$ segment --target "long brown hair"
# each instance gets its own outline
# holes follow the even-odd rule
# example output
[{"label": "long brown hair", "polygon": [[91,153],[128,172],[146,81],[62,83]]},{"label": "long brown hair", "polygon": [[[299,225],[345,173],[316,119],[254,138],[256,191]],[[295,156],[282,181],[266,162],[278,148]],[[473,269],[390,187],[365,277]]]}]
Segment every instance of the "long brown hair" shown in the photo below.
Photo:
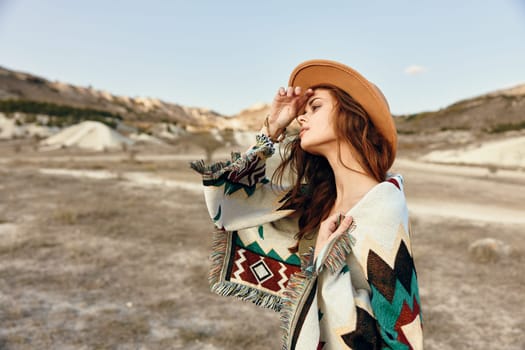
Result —
[{"label": "long brown hair", "polygon": [[[296,236],[297,240],[314,233],[322,221],[327,218],[335,202],[336,197],[335,176],[329,163],[323,156],[313,155],[301,149],[299,137],[285,144],[283,160],[274,173],[273,179],[282,184],[284,176],[288,168],[293,176],[292,187],[286,206],[296,209],[299,216],[299,231]],[[381,182],[385,180],[387,171],[393,161],[393,153],[392,146],[378,131],[373,125],[369,116],[362,106],[343,90],[329,85],[319,85],[312,89],[327,89],[335,100],[334,119],[334,125],[338,149],[338,156],[340,161],[344,165],[340,150],[343,143],[350,144],[354,156],[364,170],[366,174]],[[297,251],[297,245],[290,250]],[[346,167],[351,170],[357,170]]]}]

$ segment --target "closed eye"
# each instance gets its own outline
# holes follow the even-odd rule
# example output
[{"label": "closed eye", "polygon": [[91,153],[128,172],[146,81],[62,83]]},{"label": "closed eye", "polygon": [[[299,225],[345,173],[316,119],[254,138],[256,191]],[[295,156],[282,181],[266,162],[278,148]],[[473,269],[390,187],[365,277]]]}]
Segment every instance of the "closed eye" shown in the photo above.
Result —
[{"label": "closed eye", "polygon": [[[312,112],[316,110],[320,105],[319,97],[316,97],[307,102],[307,109],[306,107],[307,111],[309,106],[310,107]],[[318,104],[314,106],[314,102],[315,103],[317,102]]]}]

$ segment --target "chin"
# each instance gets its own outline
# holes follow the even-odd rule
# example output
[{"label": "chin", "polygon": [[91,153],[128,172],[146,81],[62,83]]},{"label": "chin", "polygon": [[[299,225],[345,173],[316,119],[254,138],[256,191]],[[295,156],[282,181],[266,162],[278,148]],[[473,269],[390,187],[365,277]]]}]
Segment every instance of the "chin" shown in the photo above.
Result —
[{"label": "chin", "polygon": [[316,147],[310,143],[310,144],[306,141],[302,139],[301,138],[300,146],[302,150],[310,154],[315,155],[321,155],[321,154],[317,149],[317,147]]}]

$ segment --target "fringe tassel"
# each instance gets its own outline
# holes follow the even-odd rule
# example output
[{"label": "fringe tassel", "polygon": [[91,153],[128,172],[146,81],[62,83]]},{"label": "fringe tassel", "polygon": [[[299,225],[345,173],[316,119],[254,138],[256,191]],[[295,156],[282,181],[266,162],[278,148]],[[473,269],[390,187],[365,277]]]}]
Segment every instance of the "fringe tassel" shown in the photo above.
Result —
[{"label": "fringe tassel", "polygon": [[229,161],[218,162],[208,165],[205,164],[204,160],[198,160],[190,162],[190,167],[194,170],[201,174],[205,179],[214,180],[218,179],[224,173],[229,170],[228,168],[232,163]]},{"label": "fringe tassel", "polygon": [[340,271],[343,266],[346,262],[347,255],[352,251],[352,247],[355,243],[355,238],[350,234],[355,228],[356,226],[353,222],[349,229],[343,234],[339,237],[337,237],[323,263],[322,266],[329,268],[332,274]]},{"label": "fringe tassel", "polygon": [[228,236],[229,232],[224,230],[218,230],[213,233],[212,246],[212,252],[210,256],[211,266],[209,271],[208,280],[211,287],[218,284],[221,279],[221,273],[225,258],[226,254],[226,250],[228,245]]},{"label": "fringe tassel", "polygon": [[301,262],[302,270],[292,275],[289,280],[286,288],[283,294],[282,303],[282,307],[280,315],[281,325],[281,329],[283,330],[282,341],[282,350],[288,349],[288,344],[293,326],[292,324],[294,316],[297,314],[297,310],[301,302],[301,298],[308,292],[311,285],[315,280],[316,274],[312,274],[310,271],[306,270],[313,254],[313,246],[308,253],[304,254],[301,258]]},{"label": "fringe tassel", "polygon": [[267,308],[277,312],[281,311],[282,305],[282,301],[280,297],[254,288],[226,281],[223,281],[211,286],[211,290],[216,294],[224,296],[234,296],[244,301],[249,301],[260,307]]},{"label": "fringe tassel", "polygon": [[280,312],[281,327],[283,331],[282,340],[283,347],[281,348],[284,350],[288,348],[288,342],[291,335],[293,317],[295,316],[301,297],[305,293],[308,282],[308,278],[304,272],[299,272],[292,275],[288,283],[283,297],[281,313]]},{"label": "fringe tassel", "polygon": [[202,175],[205,180],[217,180],[225,173],[231,171],[239,171],[246,168],[246,166],[254,161],[258,158],[261,159],[265,159],[271,156],[275,151],[273,144],[265,135],[260,134],[256,136],[256,145],[247,152],[242,155],[238,152],[231,152],[231,161],[218,162],[208,165],[205,164],[204,160],[198,160],[190,162],[190,167]]},{"label": "fringe tassel", "polygon": [[226,257],[226,252],[228,245],[229,232],[224,230],[219,230],[214,233],[212,245],[212,254],[210,255],[211,265],[208,278],[212,292],[224,296],[234,296],[246,301],[250,301],[261,307],[268,308],[278,312],[282,306],[282,297],[251,287],[223,280],[223,276],[221,276]]},{"label": "fringe tassel", "polygon": [[248,153],[243,156],[236,152],[232,152],[231,155],[232,160],[228,161],[216,162],[212,164],[206,165],[204,160],[198,160],[190,162],[190,167],[202,175],[204,180],[216,180],[228,172],[238,172],[244,169],[258,157],[256,153]]}]

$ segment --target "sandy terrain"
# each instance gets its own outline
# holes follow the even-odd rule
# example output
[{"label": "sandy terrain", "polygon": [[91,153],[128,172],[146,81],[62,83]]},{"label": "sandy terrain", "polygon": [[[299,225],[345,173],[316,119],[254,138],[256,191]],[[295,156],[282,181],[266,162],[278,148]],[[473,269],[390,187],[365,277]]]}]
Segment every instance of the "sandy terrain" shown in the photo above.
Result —
[{"label": "sandy terrain", "polygon": [[[0,336],[0,349],[278,349],[280,337],[278,315],[250,304],[210,294],[207,283],[207,257],[211,243],[209,236],[212,229],[198,184],[198,178],[187,168],[187,161],[201,155],[140,154],[132,159],[126,154],[88,154],[15,152],[4,148],[0,152]],[[413,224],[413,245],[422,298],[426,349],[525,349],[525,277],[522,272],[525,261],[525,173],[511,170],[492,172],[485,168],[432,165],[401,159],[393,167],[404,175]],[[482,264],[469,258],[468,247],[472,242],[487,237],[498,239],[510,247],[510,253],[497,261]]]},{"label": "sandy terrain", "polygon": [[516,137],[511,137],[501,140],[472,145],[466,147],[456,148],[449,150],[439,150],[433,151],[423,157],[423,159],[434,162],[443,163],[450,163],[476,165],[489,165],[501,167],[505,167],[525,169],[525,136],[520,136]]}]

